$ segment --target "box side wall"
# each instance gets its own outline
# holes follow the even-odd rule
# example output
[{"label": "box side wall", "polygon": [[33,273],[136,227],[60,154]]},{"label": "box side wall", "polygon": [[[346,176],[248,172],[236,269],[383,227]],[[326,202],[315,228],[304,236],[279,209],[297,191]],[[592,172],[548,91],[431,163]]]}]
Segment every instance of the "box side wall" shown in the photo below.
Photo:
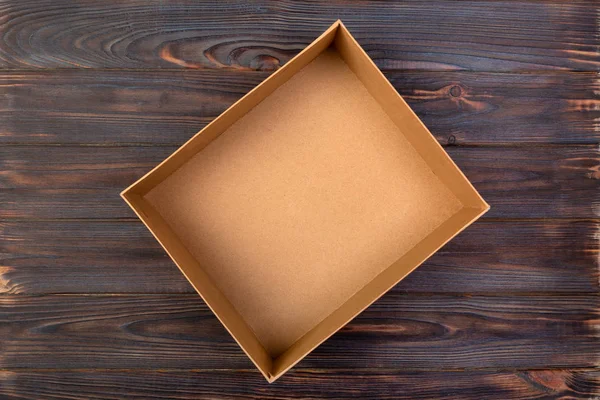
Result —
[{"label": "box side wall", "polygon": [[446,243],[485,213],[486,211],[479,208],[464,208],[441,225],[416,246],[380,274],[339,308],[299,340],[287,351],[274,361],[272,374],[274,379],[278,378],[324,341],[344,326],[409,274]]},{"label": "box side wall", "polygon": [[233,337],[267,379],[270,379],[270,373],[272,366],[272,358],[265,350],[249,327],[228,300],[217,287],[212,280],[203,270],[196,260],[182,244],[176,235],[155,209],[139,195],[122,196],[148,228],[173,260],[180,270]]},{"label": "box side wall", "polygon": [[147,174],[128,188],[122,193],[135,193],[143,196],[155,186],[166,178],[214,140],[235,122],[247,113],[280,86],[286,82],[301,69],[308,64],[323,51],[328,48],[333,41],[340,23],[336,21],[328,30],[281,68],[235,103],[160,164]]},{"label": "box side wall", "polygon": [[433,171],[466,207],[474,207],[487,210],[488,206],[475,189],[433,136],[382,73],[345,27],[341,24],[334,40],[334,45],[344,60],[363,83],[367,89],[378,102]]}]

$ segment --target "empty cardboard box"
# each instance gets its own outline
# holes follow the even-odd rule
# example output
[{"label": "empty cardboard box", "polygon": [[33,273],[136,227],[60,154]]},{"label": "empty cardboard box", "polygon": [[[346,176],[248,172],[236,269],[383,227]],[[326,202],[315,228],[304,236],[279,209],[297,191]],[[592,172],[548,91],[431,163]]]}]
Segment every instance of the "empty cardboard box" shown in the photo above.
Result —
[{"label": "empty cardboard box", "polygon": [[339,20],[309,46],[208,125],[163,162],[121,194],[146,225],[200,295],[270,383],[275,380],[402,279],[489,208],[470,183],[346,29]]}]

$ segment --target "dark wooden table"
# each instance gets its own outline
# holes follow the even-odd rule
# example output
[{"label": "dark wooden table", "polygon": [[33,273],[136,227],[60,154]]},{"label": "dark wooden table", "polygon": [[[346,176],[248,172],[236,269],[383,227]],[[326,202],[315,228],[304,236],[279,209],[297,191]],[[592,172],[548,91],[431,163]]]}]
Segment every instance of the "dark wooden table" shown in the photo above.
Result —
[{"label": "dark wooden table", "polygon": [[[216,1],[6,0],[0,2],[0,59],[2,85],[0,99],[0,398],[17,399],[308,397],[505,399],[600,398],[599,285],[600,195],[600,1],[338,1],[326,3],[258,0],[236,4]],[[147,231],[117,194],[303,48],[339,17],[343,21],[491,205],[491,211],[272,386],[266,383]]]}]

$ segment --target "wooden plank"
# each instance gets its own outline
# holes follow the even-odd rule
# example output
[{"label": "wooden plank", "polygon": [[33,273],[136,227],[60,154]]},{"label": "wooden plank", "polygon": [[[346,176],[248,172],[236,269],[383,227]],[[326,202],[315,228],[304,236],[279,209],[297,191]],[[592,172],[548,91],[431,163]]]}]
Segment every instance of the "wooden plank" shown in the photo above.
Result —
[{"label": "wooden plank", "polygon": [[[394,368],[408,371],[458,369],[521,369],[544,368],[595,367],[597,363],[598,323],[598,299],[597,295],[508,297],[456,296],[416,296],[388,293],[299,364],[299,368]],[[3,339],[3,355],[0,361],[2,369],[28,368],[77,369],[81,368],[184,369],[252,369],[251,363],[197,295],[160,296],[143,295],[134,296],[1,296],[0,320],[6,323],[0,327]]]},{"label": "wooden plank", "polygon": [[436,72],[406,73],[392,72],[387,74],[391,82],[442,144],[503,144],[526,143],[598,143],[600,136],[598,120],[600,116],[600,79],[588,73],[562,73],[504,74],[454,72],[440,73]]},{"label": "wooden plank", "polygon": [[34,187],[38,189],[113,189],[116,196],[123,189],[138,179],[175,151],[178,147],[84,147],[72,146],[68,147],[54,146],[49,147],[39,146],[5,146],[0,148],[0,189],[30,189]]},{"label": "wooden plank", "polygon": [[[75,218],[105,219],[110,218],[135,218],[134,214],[118,196],[119,192],[144,174],[174,151],[177,147],[73,147],[7,146],[0,149],[0,218],[42,218],[46,219]],[[492,207],[486,218],[596,218],[600,216],[600,152],[596,146],[556,147],[463,148],[450,146],[446,149]]]},{"label": "wooden plank", "polygon": [[465,1],[411,2],[360,1],[327,2],[263,0],[225,5],[218,2],[185,0],[174,2],[136,0],[127,2],[98,0],[75,3],[68,0],[5,0],[2,7],[3,23],[0,66],[7,68],[222,68],[252,70],[277,68],[296,54],[339,17],[382,69],[444,69],[499,70],[548,69],[597,70],[600,63],[596,19],[599,4],[588,1]]},{"label": "wooden plank", "polygon": [[[180,145],[266,77],[269,73],[220,70],[118,71],[60,70],[52,71],[18,72],[4,71],[0,76],[4,96],[0,101],[0,143],[55,144],[124,144],[131,143]],[[535,74],[435,71],[391,72],[385,74],[442,144],[571,143],[598,143],[600,136],[597,120],[600,116],[600,80],[596,72],[539,72]]]},{"label": "wooden plank", "polygon": [[208,398],[215,399],[248,398],[275,399],[307,399],[311,398],[344,399],[458,399],[518,400],[548,398],[590,399],[600,394],[600,373],[596,370],[541,370],[514,372],[461,371],[451,372],[412,372],[369,370],[332,371],[326,370],[297,370],[293,369],[269,387],[256,371],[157,371],[141,372],[119,371],[62,371],[56,372],[0,371],[0,394],[6,399],[26,399],[37,400],[41,397],[55,399],[121,399],[125,398],[186,399]]},{"label": "wooden plank", "polygon": [[[194,291],[141,222],[41,221],[37,222],[0,222],[0,292],[22,294],[65,293],[190,293]],[[398,293],[541,293],[598,293],[598,245],[597,234],[599,227],[597,222],[560,220],[550,221],[483,221],[476,223],[455,238],[395,288]]]},{"label": "wooden plank", "polygon": [[267,77],[270,73],[204,70],[184,71],[110,71],[62,70],[57,71],[16,72],[4,71],[0,76],[0,82],[6,95],[5,101],[1,101],[0,120],[2,124],[0,140],[6,143],[69,143],[100,144],[131,143],[180,145]]}]

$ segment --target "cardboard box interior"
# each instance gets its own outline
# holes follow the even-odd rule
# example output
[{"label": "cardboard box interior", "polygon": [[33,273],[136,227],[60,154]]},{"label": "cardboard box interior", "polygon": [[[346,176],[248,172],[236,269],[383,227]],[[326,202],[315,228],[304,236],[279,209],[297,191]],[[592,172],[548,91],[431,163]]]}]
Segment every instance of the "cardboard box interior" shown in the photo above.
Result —
[{"label": "cardboard box interior", "polygon": [[451,160],[339,21],[310,46],[209,125],[164,162],[124,192],[123,197],[139,215],[221,321],[269,381],[273,381],[419,265],[436,250],[489,208]]}]

